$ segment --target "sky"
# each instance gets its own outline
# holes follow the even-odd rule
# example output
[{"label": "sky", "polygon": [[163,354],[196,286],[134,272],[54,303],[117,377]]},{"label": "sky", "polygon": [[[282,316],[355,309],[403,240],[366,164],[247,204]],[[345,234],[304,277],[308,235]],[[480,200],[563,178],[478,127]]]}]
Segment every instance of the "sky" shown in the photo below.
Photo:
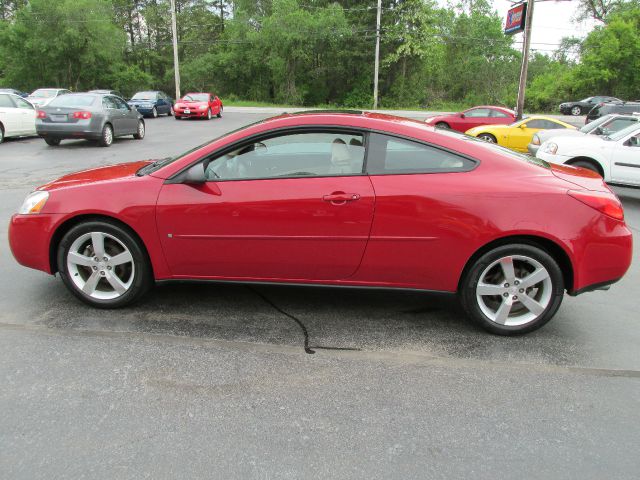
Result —
[{"label": "sky", "polygon": [[[597,23],[591,20],[580,22],[576,21],[578,1],[552,1],[536,1],[532,26],[532,43],[531,48],[549,54],[553,53],[563,37],[572,36],[583,38],[590,32]],[[506,0],[493,0],[493,7],[503,19],[503,23],[506,18],[507,12],[513,3]],[[523,37],[523,33],[514,34],[514,40],[521,48]]]}]

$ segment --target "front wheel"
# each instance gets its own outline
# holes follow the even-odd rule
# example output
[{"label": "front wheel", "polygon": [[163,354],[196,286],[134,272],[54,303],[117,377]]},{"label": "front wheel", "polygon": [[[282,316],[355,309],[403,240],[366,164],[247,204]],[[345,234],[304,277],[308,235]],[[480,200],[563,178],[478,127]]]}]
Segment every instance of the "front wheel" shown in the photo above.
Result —
[{"label": "front wheel", "polygon": [[221,105],[218,113],[217,116],[217,118],[221,118],[222,116],[223,108]]},{"label": "front wheel", "polygon": [[4,128],[2,124],[0,124],[0,145],[4,140]]},{"label": "front wheel", "polygon": [[477,139],[478,138],[489,143],[497,143],[497,141],[496,137],[492,135],[487,133],[483,133],[483,134],[478,135]]},{"label": "front wheel", "polygon": [[170,108],[167,114],[167,116],[173,116],[175,112],[174,113],[174,109],[173,106],[170,106]]},{"label": "front wheel", "polygon": [[578,116],[582,114],[582,110],[580,106],[573,106],[571,110],[571,114],[574,116]]},{"label": "front wheel", "polygon": [[540,248],[526,244],[515,244],[498,247],[486,253],[474,262],[461,283],[460,294],[463,307],[470,319],[489,332],[502,335],[523,334],[537,329],[545,324],[554,316],[561,304],[564,292],[564,282],[561,270],[554,258]]},{"label": "front wheel", "polygon": [[152,116],[153,118],[157,118],[158,116],[158,111],[156,107],[154,106],[152,110]]},{"label": "front wheel", "polygon": [[137,130],[135,134],[133,134],[133,138],[138,140],[142,140],[144,137],[146,132],[145,131],[145,126],[144,121],[140,120],[139,119]]},{"label": "front wheel", "polygon": [[436,128],[445,129],[450,129],[451,127],[445,122],[437,122],[435,125]]},{"label": "front wheel", "polygon": [[212,113],[210,107],[207,111],[206,119],[209,120],[213,119],[212,118]]},{"label": "front wheel", "polygon": [[145,252],[137,239],[125,229],[115,224],[104,221],[90,221],[75,226],[64,235],[58,247],[57,256],[58,268],[65,286],[77,297],[86,303],[99,308],[117,308],[133,302],[143,295],[150,287],[152,283],[151,272]]},{"label": "front wheel", "polygon": [[598,168],[595,164],[590,161],[584,160],[579,160],[574,162],[570,163],[571,166],[584,168],[592,171],[596,173],[601,176],[603,176],[603,174]]}]

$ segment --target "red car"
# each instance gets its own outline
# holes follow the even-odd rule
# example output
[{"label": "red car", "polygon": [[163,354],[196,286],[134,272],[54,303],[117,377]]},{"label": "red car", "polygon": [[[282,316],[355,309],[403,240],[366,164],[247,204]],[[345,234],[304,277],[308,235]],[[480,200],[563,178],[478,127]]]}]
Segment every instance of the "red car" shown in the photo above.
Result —
[{"label": "red car", "polygon": [[220,98],[210,93],[189,93],[185,95],[174,104],[174,117],[177,121],[183,118],[205,118],[209,121],[215,114],[219,119],[222,115],[223,109],[223,105]]},{"label": "red car", "polygon": [[70,174],[41,187],[27,197],[19,213],[12,217],[9,230],[10,246],[18,263],[52,274],[59,273],[72,294],[95,307],[119,307],[135,301],[157,281],[185,279],[411,289],[458,293],[469,317],[489,331],[506,335],[534,330],[548,321],[559,308],[565,290],[572,295],[607,286],[624,276],[632,259],[632,236],[624,221],[621,204],[597,174],[579,168],[551,165],[448,130],[439,130],[413,120],[372,113],[314,112],[279,116],[227,134],[175,158],[116,165]]},{"label": "red car", "polygon": [[452,129],[463,133],[470,129],[478,126],[498,124],[510,124],[516,121],[516,112],[506,108],[495,106],[477,106],[459,113],[437,116],[426,119],[427,124],[446,129]]}]

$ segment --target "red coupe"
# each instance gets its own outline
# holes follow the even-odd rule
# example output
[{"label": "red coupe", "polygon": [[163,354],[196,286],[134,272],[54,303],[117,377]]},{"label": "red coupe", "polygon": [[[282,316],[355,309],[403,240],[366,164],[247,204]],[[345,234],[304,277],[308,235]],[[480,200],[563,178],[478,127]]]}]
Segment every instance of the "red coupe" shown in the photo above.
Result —
[{"label": "red coupe", "polygon": [[444,129],[452,129],[463,133],[472,128],[485,125],[502,124],[506,125],[515,122],[516,116],[515,112],[506,108],[495,106],[479,106],[468,109],[462,112],[445,115],[431,117],[426,119],[426,123]]},{"label": "red coupe", "polygon": [[119,307],[135,301],[157,281],[184,279],[412,289],[457,293],[470,318],[491,332],[508,335],[534,330],[548,321],[559,308],[565,290],[572,295],[604,287],[620,279],[628,269],[632,254],[632,236],[624,221],[620,202],[597,174],[579,168],[551,165],[488,143],[408,119],[372,113],[312,112],[279,116],[236,130],[175,158],[115,165],[67,175],[33,191],[10,223],[9,235],[12,252],[20,264],[54,274],[58,272],[73,295],[96,307]]},{"label": "red coupe", "polygon": [[222,115],[223,109],[223,105],[220,98],[210,93],[188,93],[176,102],[174,106],[174,117],[177,121],[183,118],[205,118],[209,121],[215,114],[219,119]]}]

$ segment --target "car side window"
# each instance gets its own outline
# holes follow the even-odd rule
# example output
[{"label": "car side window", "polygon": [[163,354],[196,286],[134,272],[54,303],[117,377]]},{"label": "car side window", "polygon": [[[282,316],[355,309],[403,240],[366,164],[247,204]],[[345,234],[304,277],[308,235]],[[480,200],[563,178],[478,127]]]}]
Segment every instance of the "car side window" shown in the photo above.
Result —
[{"label": "car side window", "polygon": [[16,104],[18,108],[29,110],[34,110],[34,108],[30,103],[26,101],[21,98],[13,98],[13,100]]},{"label": "car side window", "polygon": [[625,143],[624,145],[626,146],[633,147],[640,147],[640,134],[636,134],[628,139]]},{"label": "car side window", "polygon": [[490,109],[482,108],[475,108],[477,109],[472,109],[467,111],[464,115],[469,118],[482,117],[489,117],[491,112]]},{"label": "car side window", "polygon": [[244,145],[220,157],[205,162],[205,172],[207,180],[271,179],[276,178],[362,175],[364,160],[364,138],[362,134],[334,132],[306,132],[281,135]]},{"label": "car side window", "polygon": [[491,110],[490,113],[491,113],[491,117],[504,118],[509,118],[510,116],[503,112],[498,110]]},{"label": "car side window", "polygon": [[109,109],[118,109],[118,107],[114,100],[114,97],[106,96],[108,97],[103,97],[102,102],[104,108]]},{"label": "car side window", "polygon": [[392,137],[380,134],[372,134],[370,138],[367,170],[369,174],[376,175],[391,174],[428,173],[443,173],[473,170],[477,162],[452,152],[435,147],[404,139]]},{"label": "car side window", "polygon": [[15,106],[12,101],[9,95],[0,94],[0,108],[15,108]]},{"label": "car side window", "polygon": [[115,104],[117,109],[122,110],[128,111],[129,109],[128,105],[122,100],[120,98],[116,97],[109,97]]},{"label": "car side window", "polygon": [[560,124],[546,120],[542,119],[533,119],[526,123],[526,128],[545,129],[561,129],[565,127]]}]

